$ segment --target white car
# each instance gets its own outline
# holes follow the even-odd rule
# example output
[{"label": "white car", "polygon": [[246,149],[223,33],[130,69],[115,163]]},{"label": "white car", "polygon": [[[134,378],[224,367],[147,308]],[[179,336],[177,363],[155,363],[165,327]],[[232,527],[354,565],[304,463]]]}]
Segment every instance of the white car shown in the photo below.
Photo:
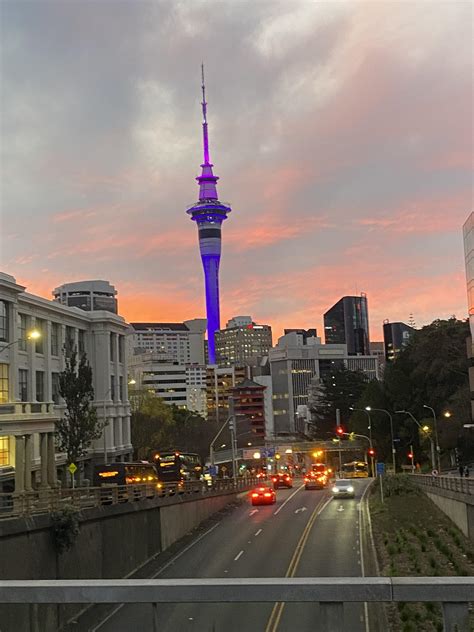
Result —
[{"label": "white car", "polygon": [[335,482],[332,488],[332,493],[334,497],[343,497],[354,498],[355,492],[353,484],[351,480],[345,479],[339,479],[335,481]]}]

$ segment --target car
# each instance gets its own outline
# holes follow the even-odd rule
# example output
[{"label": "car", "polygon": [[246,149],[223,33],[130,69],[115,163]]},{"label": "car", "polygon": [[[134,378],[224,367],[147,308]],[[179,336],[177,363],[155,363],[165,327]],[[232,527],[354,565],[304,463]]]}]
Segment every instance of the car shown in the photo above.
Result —
[{"label": "car", "polygon": [[304,481],[306,490],[313,489],[323,489],[326,487],[328,480],[326,474],[319,474],[315,472],[310,472],[305,475]]},{"label": "car", "polygon": [[354,498],[355,492],[353,484],[351,480],[347,479],[339,479],[335,481],[335,482],[332,488],[332,492],[334,497],[343,497]]},{"label": "car", "polygon": [[272,488],[264,486],[253,489],[250,493],[250,497],[252,505],[259,505],[276,504],[276,496],[275,492]]},{"label": "car", "polygon": [[293,482],[291,476],[287,473],[278,473],[272,476],[273,488],[277,489],[280,487],[293,488]]}]

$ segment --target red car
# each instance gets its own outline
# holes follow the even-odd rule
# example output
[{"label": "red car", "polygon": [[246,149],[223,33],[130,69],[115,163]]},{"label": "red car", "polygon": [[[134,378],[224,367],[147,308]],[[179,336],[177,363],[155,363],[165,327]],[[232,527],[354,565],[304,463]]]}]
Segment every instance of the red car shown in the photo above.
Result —
[{"label": "red car", "polygon": [[278,489],[280,487],[293,488],[293,482],[291,476],[287,473],[279,473],[272,476],[272,480],[274,489]]},{"label": "red car", "polygon": [[250,492],[250,497],[252,505],[259,505],[274,504],[276,501],[276,495],[274,490],[268,487],[258,487]]},{"label": "red car", "polygon": [[319,474],[315,472],[308,472],[304,479],[305,487],[306,490],[311,489],[324,489],[327,485],[328,480],[326,474]]}]

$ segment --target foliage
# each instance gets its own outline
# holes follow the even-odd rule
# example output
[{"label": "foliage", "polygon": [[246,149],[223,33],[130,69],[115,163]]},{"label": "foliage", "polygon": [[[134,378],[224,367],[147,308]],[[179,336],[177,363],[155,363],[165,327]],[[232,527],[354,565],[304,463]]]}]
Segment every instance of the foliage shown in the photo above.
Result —
[{"label": "foliage", "polygon": [[60,554],[71,549],[80,531],[78,515],[74,508],[70,505],[66,505],[60,510],[51,514],[53,532],[54,546],[56,550]]},{"label": "foliage", "polygon": [[92,383],[92,370],[87,360],[86,353],[82,354],[78,363],[76,350],[72,350],[66,357],[66,366],[64,370],[59,376],[59,392],[65,402],[66,408],[62,417],[56,424],[56,432],[59,449],[67,453],[67,463],[74,463],[86,454],[92,442],[100,437],[104,426],[103,422],[98,420],[96,410],[93,406],[94,394]]},{"label": "foliage", "polygon": [[367,386],[367,377],[361,372],[357,372],[342,368],[338,368],[323,378],[315,395],[310,400],[310,409],[316,422],[315,434],[320,438],[327,439],[327,433],[333,433],[336,423],[336,410],[340,409],[341,419],[343,425],[351,414],[350,408],[355,406]]}]

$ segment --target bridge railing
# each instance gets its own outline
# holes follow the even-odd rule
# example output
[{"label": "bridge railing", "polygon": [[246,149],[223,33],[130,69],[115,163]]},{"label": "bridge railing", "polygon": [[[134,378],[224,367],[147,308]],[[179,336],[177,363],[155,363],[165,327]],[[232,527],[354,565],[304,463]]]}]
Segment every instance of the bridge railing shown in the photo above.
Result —
[{"label": "bridge railing", "polygon": [[203,497],[225,493],[244,491],[257,484],[257,479],[251,478],[240,478],[235,480],[231,479],[215,479],[210,486],[206,481],[170,482],[155,484],[141,484],[76,488],[63,488],[41,489],[19,494],[0,494],[0,520],[53,512],[58,510],[67,505],[79,510],[109,505],[152,499],[162,500],[165,505],[173,501],[180,502],[186,499]]},{"label": "bridge railing", "polygon": [[462,494],[474,496],[474,480],[467,477],[451,476],[437,476],[422,474],[413,474],[409,476],[419,485],[425,488],[433,488],[442,489]]},{"label": "bridge railing", "polygon": [[470,631],[469,616],[469,602],[474,601],[474,577],[364,577],[328,578],[181,579],[119,580],[78,580],[0,581],[0,603],[9,604],[128,604],[147,603],[151,604],[149,629],[156,632],[160,629],[159,614],[159,603],[275,603],[279,602],[320,603],[320,614],[317,629],[323,632],[344,632],[344,602],[437,602],[442,605],[444,632],[466,632]]}]

